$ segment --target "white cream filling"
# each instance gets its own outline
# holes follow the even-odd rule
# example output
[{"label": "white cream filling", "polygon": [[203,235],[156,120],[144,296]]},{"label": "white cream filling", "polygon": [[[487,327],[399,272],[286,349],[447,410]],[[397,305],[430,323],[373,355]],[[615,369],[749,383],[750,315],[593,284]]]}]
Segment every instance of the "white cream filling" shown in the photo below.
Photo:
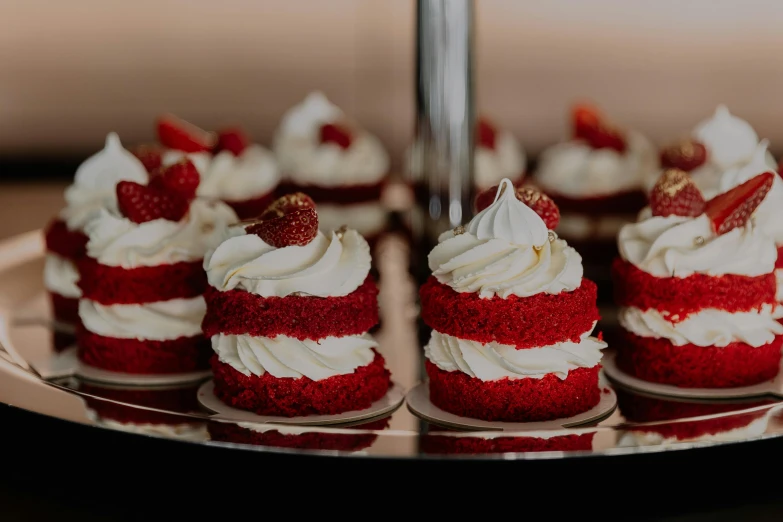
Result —
[{"label": "white cream filling", "polygon": [[201,334],[201,323],[206,312],[206,306],[203,296],[185,299],[178,299],[142,304],[124,304],[104,305],[82,298],[79,303],[79,315],[86,329],[91,332],[102,336],[116,338],[161,341],[172,340],[182,337],[189,337]]},{"label": "white cream filling", "polygon": [[79,298],[81,295],[81,291],[77,284],[79,277],[78,271],[75,265],[72,261],[50,252],[45,256],[44,275],[44,285],[47,290],[53,293],[69,298]]}]

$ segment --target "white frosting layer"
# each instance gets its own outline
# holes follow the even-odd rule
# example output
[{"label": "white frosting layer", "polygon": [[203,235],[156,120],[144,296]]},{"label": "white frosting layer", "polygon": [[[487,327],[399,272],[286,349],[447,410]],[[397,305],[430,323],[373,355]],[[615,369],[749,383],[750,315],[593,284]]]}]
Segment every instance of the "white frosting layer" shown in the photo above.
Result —
[{"label": "white frosting layer", "polygon": [[513,346],[493,342],[486,344],[459,338],[433,331],[429,342],[425,347],[425,356],[440,369],[448,372],[459,371],[483,381],[491,381],[503,379],[542,378],[547,374],[554,373],[561,379],[565,379],[569,371],[579,368],[591,368],[599,364],[602,354],[601,350],[606,347],[606,343],[590,336],[590,331],[584,333],[579,343],[565,342],[539,348],[519,349]]},{"label": "white frosting layer", "polygon": [[526,156],[518,141],[509,131],[501,129],[497,131],[494,150],[480,146],[475,147],[474,160],[474,183],[479,190],[484,190],[498,184],[504,178],[509,178],[513,180],[517,180],[523,177],[526,166]]},{"label": "white frosting layer", "polygon": [[454,231],[448,231],[439,236],[439,242],[428,255],[429,266],[434,276],[442,283],[448,285],[458,292],[478,292],[482,298],[497,296],[504,298],[514,295],[525,297],[540,293],[556,294],[565,291],[572,291],[581,285],[583,270],[579,254],[562,240],[549,241],[546,226],[537,214],[516,198],[513,187],[506,178],[502,183],[495,202],[473,218],[463,234],[455,235]]},{"label": "white frosting layer", "polygon": [[335,187],[354,184],[373,184],[381,181],[389,171],[389,157],[380,141],[374,136],[363,130],[354,130],[352,143],[346,150],[333,143],[320,143],[320,127],[328,123],[336,123],[346,120],[343,112],[329,101],[321,92],[313,92],[301,103],[290,109],[283,117],[281,123],[274,136],[274,149],[281,171],[292,181],[301,185],[314,185],[326,187]]},{"label": "white frosting layer", "polygon": [[307,245],[276,248],[267,244],[255,234],[246,234],[242,226],[235,226],[228,229],[223,240],[215,250],[207,253],[204,260],[204,265],[210,285],[222,291],[240,289],[265,297],[283,297],[297,292],[319,297],[344,296],[356,290],[364,281],[369,273],[371,260],[369,247],[366,241],[354,230],[347,230],[341,238],[336,232],[325,234],[321,232]]},{"label": "white frosting layer", "polygon": [[[619,235],[619,249],[621,256],[641,270],[657,277],[685,277],[698,273],[714,276],[729,274],[755,276],[772,273],[777,256],[774,242],[750,221],[743,227],[736,228],[722,235],[715,236],[708,216],[702,215],[697,218],[677,216],[653,217],[641,222],[629,224],[622,228]],[[705,239],[702,245],[697,244],[697,237]]]},{"label": "white frosting layer", "polygon": [[146,183],[148,175],[144,166],[132,153],[124,149],[116,133],[107,134],[104,148],[86,160],[78,167],[73,184],[68,187],[65,192],[66,207],[61,211],[60,216],[66,223],[69,230],[81,230],[90,219],[104,207],[116,208],[116,184],[123,180]]},{"label": "white frosting layer", "polygon": [[783,268],[775,269],[776,285],[777,283],[776,298],[778,302],[783,302]]},{"label": "white frosting layer", "polygon": [[638,132],[630,131],[627,135],[627,147],[625,152],[621,153],[609,148],[594,149],[585,142],[576,140],[557,144],[544,150],[541,155],[535,178],[538,185],[547,193],[559,194],[576,199],[605,196],[643,188],[647,179],[655,177],[658,167],[658,159],[656,151],[650,142]]},{"label": "white frosting layer", "polygon": [[302,340],[282,335],[272,338],[217,334],[211,340],[214,351],[218,354],[219,360],[247,376],[253,375],[261,376],[268,372],[276,378],[299,378],[304,376],[316,381],[335,376],[353,373],[356,369],[372,362],[375,356],[373,349],[379,345],[369,334],[341,337],[328,337],[318,340]]},{"label": "white frosting layer", "polygon": [[44,273],[44,287],[49,291],[68,298],[77,298],[81,296],[81,291],[77,284],[79,277],[78,270],[72,261],[52,253],[48,253],[45,258]]},{"label": "white frosting layer", "polygon": [[644,311],[634,307],[622,308],[619,313],[620,324],[627,330],[641,337],[664,338],[676,346],[691,344],[699,346],[713,346],[724,347],[733,342],[740,342],[757,347],[773,342],[775,336],[783,333],[783,326],[776,320],[783,316],[783,308],[766,305],[761,310],[750,312],[730,312],[723,310],[707,308],[691,314],[681,321],[671,322],[663,312],[652,309]]},{"label": "white frosting layer", "polygon": [[197,199],[192,202],[188,215],[179,222],[159,219],[139,224],[133,222],[114,211],[104,209],[86,225],[86,232],[89,237],[87,248],[88,256],[97,259],[100,264],[130,268],[195,261],[203,258],[205,253],[218,244],[226,227],[237,220],[235,213],[225,204]]},{"label": "white frosting layer", "polygon": [[386,227],[388,220],[388,212],[380,202],[368,202],[347,205],[319,204],[317,210],[320,230],[326,233],[339,229],[343,225],[352,224],[357,232],[365,238],[372,237],[383,231]]},{"label": "white frosting layer", "polygon": [[79,303],[79,315],[86,329],[91,332],[103,336],[117,338],[161,341],[172,340],[182,337],[189,337],[201,334],[201,323],[206,312],[206,305],[203,297],[170,300],[143,304],[124,304],[104,305],[82,298]]}]

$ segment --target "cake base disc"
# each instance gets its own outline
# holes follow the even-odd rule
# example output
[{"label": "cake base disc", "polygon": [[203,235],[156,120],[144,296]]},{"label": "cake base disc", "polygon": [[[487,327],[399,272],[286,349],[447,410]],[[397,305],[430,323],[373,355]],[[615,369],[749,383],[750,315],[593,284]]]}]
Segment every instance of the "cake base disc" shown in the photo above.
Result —
[{"label": "cake base disc", "polygon": [[413,414],[428,422],[450,428],[469,430],[478,429],[492,431],[527,431],[554,430],[583,425],[606,417],[614,411],[617,405],[617,398],[615,393],[610,387],[603,383],[599,383],[601,390],[601,398],[598,404],[591,409],[575,416],[547,421],[523,422],[510,422],[488,421],[459,416],[445,411],[432,404],[429,398],[429,387],[428,382],[422,382],[410,391],[406,397],[407,407]]},{"label": "cake base disc", "polygon": [[208,410],[214,412],[210,419],[262,423],[300,425],[326,425],[347,423],[381,416],[392,412],[399,408],[405,398],[405,389],[394,381],[384,397],[374,402],[369,408],[332,415],[312,415],[297,417],[288,417],[264,415],[258,415],[252,412],[232,407],[222,402],[214,393],[214,381],[210,379],[199,387],[197,395],[200,404]]},{"label": "cake base disc", "polygon": [[729,399],[759,397],[772,395],[774,396],[783,397],[783,371],[781,371],[775,379],[749,386],[729,388],[686,388],[668,384],[657,383],[644,380],[629,374],[620,369],[616,362],[616,353],[605,352],[601,362],[603,370],[609,379],[631,389],[655,395],[682,398],[705,399]]}]

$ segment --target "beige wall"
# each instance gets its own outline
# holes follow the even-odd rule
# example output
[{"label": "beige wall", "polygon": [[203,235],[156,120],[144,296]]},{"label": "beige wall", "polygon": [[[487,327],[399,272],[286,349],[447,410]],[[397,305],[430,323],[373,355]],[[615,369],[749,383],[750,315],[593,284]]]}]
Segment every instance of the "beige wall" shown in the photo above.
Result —
[{"label": "beige wall", "polygon": [[[414,2],[410,0],[70,0],[0,0],[0,152],[89,150],[98,147],[106,130],[117,129],[128,143],[152,138],[152,119],[161,111],[172,111],[210,128],[228,121],[244,122],[261,142],[267,142],[283,110],[313,88],[320,88],[382,138],[397,156],[407,142],[413,127]],[[721,101],[754,124],[761,135],[783,145],[783,76],[779,57],[783,52],[783,2],[772,0],[547,0],[477,0],[477,84],[480,106],[502,124],[510,126],[532,153],[564,132],[566,106],[575,98],[588,97],[601,103],[620,120],[641,127],[658,141],[685,131]]]}]

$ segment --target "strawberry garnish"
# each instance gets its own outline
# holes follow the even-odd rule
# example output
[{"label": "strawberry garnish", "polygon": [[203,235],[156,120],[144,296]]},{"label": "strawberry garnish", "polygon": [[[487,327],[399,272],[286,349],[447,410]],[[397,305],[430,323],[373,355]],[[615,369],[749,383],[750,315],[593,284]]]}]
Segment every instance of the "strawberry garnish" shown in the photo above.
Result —
[{"label": "strawberry garnish", "polygon": [[705,208],[705,201],[703,196],[692,180],[683,170],[675,169],[667,169],[662,175],[652,190],[649,198],[652,215],[664,217],[672,215],[697,217],[702,214]]},{"label": "strawberry garnish", "polygon": [[598,110],[593,107],[585,105],[579,105],[574,108],[573,112],[574,134],[575,138],[585,140],[592,148],[596,149],[609,148],[622,153],[626,150],[626,143],[622,132],[603,120]]},{"label": "strawberry garnish", "polygon": [[197,189],[200,182],[200,175],[194,164],[186,158],[163,169],[159,169],[151,175],[149,186],[155,188],[181,195],[184,198],[189,201],[195,198]]},{"label": "strawberry garnish", "polygon": [[267,210],[264,214],[267,219],[263,218],[247,227],[246,232],[250,234],[256,234],[266,243],[274,247],[279,248],[290,246],[303,246],[308,244],[316,237],[318,230],[318,217],[314,208],[300,208],[281,215],[277,217],[274,216],[275,210]]},{"label": "strawberry garnish", "polygon": [[131,153],[138,159],[141,161],[148,173],[151,173],[162,166],[163,148],[156,144],[142,144],[131,149]]},{"label": "strawberry garnish", "polygon": [[[559,222],[560,216],[559,210],[554,201],[541,191],[531,187],[520,187],[515,190],[516,198],[537,213],[541,217],[548,229],[552,230],[556,228]],[[477,213],[482,211],[494,202],[499,186],[494,186],[480,193],[477,197],[475,203]]]},{"label": "strawberry garnish", "polygon": [[353,138],[350,129],[345,125],[337,123],[326,123],[320,127],[320,143],[336,143],[341,149],[346,149],[350,147]]},{"label": "strawberry garnish", "polygon": [[314,200],[309,196],[301,192],[297,192],[282,196],[273,202],[265,209],[264,214],[271,212],[280,215],[299,209],[316,208]]},{"label": "strawberry garnish", "polygon": [[494,125],[490,121],[485,118],[479,117],[477,125],[477,134],[476,141],[479,146],[494,150],[496,145],[496,137],[497,131]]},{"label": "strawberry garnish", "polygon": [[249,146],[249,139],[245,132],[240,128],[236,127],[237,128],[230,128],[219,131],[216,146],[214,152],[217,153],[224,150],[231,152],[233,155],[238,156]]},{"label": "strawberry garnish", "polygon": [[168,192],[162,189],[129,181],[122,181],[117,184],[116,190],[118,205],[120,212],[131,221],[137,223],[142,223],[158,219],[164,219],[172,221],[179,221],[187,214],[189,207],[189,202],[179,194]]},{"label": "strawberry garnish", "polygon": [[189,153],[211,151],[214,147],[216,142],[214,134],[206,131],[184,120],[172,115],[165,115],[158,119],[157,126],[158,137],[161,144],[170,149],[178,150]]},{"label": "strawberry garnish", "polygon": [[728,191],[713,198],[706,203],[705,212],[710,218],[715,232],[719,235],[730,231],[738,227],[744,226],[771,189],[776,175],[771,172],[765,172]]},{"label": "strawberry garnish", "polygon": [[675,168],[686,172],[690,172],[705,163],[707,159],[707,149],[703,144],[692,139],[688,139],[679,143],[667,147],[662,150],[660,154],[660,160],[663,168]]}]

